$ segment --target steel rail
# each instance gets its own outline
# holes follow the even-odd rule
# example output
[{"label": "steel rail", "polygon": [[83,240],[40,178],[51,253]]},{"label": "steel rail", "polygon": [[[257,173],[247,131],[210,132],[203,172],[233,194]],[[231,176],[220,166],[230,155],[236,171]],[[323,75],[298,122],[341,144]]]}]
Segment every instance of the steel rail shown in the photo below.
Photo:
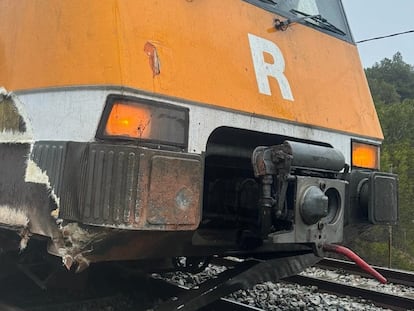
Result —
[{"label": "steel rail", "polygon": [[388,308],[394,310],[407,310],[414,309],[414,297],[412,298],[390,294],[388,293],[376,291],[360,287],[357,287],[336,282],[302,275],[297,275],[282,280],[284,281],[306,286],[315,286],[319,288],[317,290],[339,296],[349,296],[362,298],[370,301],[377,306]]},{"label": "steel rail", "polygon": [[[397,284],[405,285],[410,287],[414,287],[414,272],[392,269],[381,267],[373,266],[377,271],[387,278],[388,282],[392,283]],[[348,272],[355,273],[362,276],[372,278],[371,276],[363,272],[358,266],[351,262],[347,261],[330,258],[326,258],[315,265],[325,269],[331,270],[336,269],[341,269]]]},{"label": "steel rail", "polygon": [[265,311],[265,310],[235,301],[225,298],[220,298],[222,299],[218,300],[210,306],[201,309],[201,311],[220,311],[224,310],[229,311]]}]

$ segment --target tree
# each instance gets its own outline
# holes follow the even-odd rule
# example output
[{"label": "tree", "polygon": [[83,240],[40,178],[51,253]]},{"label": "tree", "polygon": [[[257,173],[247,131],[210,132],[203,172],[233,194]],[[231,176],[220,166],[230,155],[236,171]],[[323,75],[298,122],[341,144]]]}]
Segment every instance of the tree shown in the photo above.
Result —
[{"label": "tree", "polygon": [[397,52],[391,59],[386,58],[375,64],[370,68],[367,68],[365,71],[374,100],[376,104],[388,104],[403,101],[406,99],[414,99],[414,67],[411,65],[404,62],[401,53]]},{"label": "tree", "polygon": [[[399,192],[400,222],[394,232],[394,251],[393,262],[395,267],[409,269],[414,269],[414,147],[414,67],[404,62],[400,53],[396,53],[391,60],[386,58],[365,71],[384,134],[384,139],[381,150],[381,166],[383,171],[391,171],[399,176]],[[365,239],[359,239],[356,243],[357,249],[369,260],[373,262],[377,261],[378,254],[386,252],[387,238],[386,230],[379,228],[374,228],[365,235]],[[379,265],[385,262],[378,262]]]}]

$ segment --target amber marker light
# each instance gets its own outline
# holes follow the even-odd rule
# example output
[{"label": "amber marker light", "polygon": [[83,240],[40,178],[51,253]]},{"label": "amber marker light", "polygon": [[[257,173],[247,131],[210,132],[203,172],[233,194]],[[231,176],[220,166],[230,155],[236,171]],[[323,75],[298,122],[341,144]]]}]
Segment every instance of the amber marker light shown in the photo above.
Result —
[{"label": "amber marker light", "polygon": [[372,169],[379,169],[379,146],[357,142],[352,142],[352,166],[355,167],[365,168]]},{"label": "amber marker light", "polygon": [[190,109],[166,103],[133,97],[113,94],[108,96],[105,109],[103,113],[97,133],[97,138],[104,140],[110,139],[115,140],[134,140],[138,142],[157,146],[157,148],[164,148],[177,147],[181,149],[186,148],[188,143],[189,113]]},{"label": "amber marker light", "polygon": [[150,137],[151,131],[151,111],[147,107],[137,106],[120,103],[114,103],[111,111],[107,121],[105,130],[106,134],[113,136],[126,136],[128,137],[145,139]]}]

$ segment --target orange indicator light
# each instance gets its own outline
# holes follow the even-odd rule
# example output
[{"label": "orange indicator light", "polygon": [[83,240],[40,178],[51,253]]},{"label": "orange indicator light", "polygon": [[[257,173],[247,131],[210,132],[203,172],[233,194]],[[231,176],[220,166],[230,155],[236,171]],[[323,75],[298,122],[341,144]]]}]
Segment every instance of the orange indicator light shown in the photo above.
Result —
[{"label": "orange indicator light", "polygon": [[373,169],[379,169],[379,146],[372,145],[356,142],[352,142],[352,166],[357,167]]},{"label": "orange indicator light", "polygon": [[182,148],[187,147],[188,137],[189,109],[169,104],[126,96],[112,94],[107,97],[107,106],[105,110],[96,136],[101,139],[131,140],[135,140],[140,144],[148,144],[160,146],[172,146]]},{"label": "orange indicator light", "polygon": [[145,107],[125,104],[121,103],[114,103],[107,122],[105,130],[106,134],[113,136],[123,136],[137,138],[149,138],[151,133],[151,114],[150,110]]}]

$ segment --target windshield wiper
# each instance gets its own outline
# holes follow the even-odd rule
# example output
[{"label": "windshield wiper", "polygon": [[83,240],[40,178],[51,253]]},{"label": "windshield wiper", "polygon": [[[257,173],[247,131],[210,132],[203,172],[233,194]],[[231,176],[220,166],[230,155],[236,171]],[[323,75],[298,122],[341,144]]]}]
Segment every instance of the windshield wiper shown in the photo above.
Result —
[{"label": "windshield wiper", "polygon": [[[275,27],[279,30],[286,30],[290,24],[296,23],[301,21],[305,21],[313,25],[322,29],[330,31],[338,34],[344,36],[346,35],[346,33],[331,23],[320,14],[316,15],[311,15],[291,8],[290,12],[298,15],[299,13],[303,17],[299,17],[285,20],[286,21],[281,21],[278,19],[275,20]],[[306,21],[309,19],[314,22]]]}]

